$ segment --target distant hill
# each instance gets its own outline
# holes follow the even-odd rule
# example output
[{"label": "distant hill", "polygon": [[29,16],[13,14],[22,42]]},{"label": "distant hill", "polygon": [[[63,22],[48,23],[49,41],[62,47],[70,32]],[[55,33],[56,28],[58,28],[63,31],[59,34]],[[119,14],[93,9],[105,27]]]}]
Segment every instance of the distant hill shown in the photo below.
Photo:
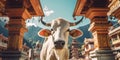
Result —
[{"label": "distant hill", "polygon": [[84,42],[84,38],[91,38],[92,37],[92,33],[89,31],[88,30],[88,29],[90,25],[90,24],[77,28],[79,29],[83,32],[83,36],[82,36],[76,39],[80,42],[83,43]]},{"label": "distant hill", "polygon": [[29,31],[25,32],[24,37],[25,40],[28,45],[32,47],[32,46],[36,45],[35,44],[38,40],[42,43],[43,40],[44,39],[38,36],[38,32],[41,28],[40,27],[30,26],[29,25],[28,30]]}]

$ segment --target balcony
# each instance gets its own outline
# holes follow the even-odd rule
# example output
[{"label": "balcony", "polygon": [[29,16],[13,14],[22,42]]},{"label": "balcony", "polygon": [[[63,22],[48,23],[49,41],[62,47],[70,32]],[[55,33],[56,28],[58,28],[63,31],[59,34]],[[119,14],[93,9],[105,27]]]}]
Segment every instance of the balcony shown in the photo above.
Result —
[{"label": "balcony", "polygon": [[113,0],[108,7],[110,8],[110,12],[109,10],[108,15],[110,15],[116,11],[116,10],[120,8],[120,1],[118,0]]},{"label": "balcony", "polygon": [[113,40],[112,42],[113,46],[115,44],[120,43],[120,39],[116,39],[118,40]]},{"label": "balcony", "polygon": [[113,34],[111,35],[113,35],[120,32],[120,24],[118,23],[116,24],[115,24],[111,27],[109,29],[109,35]]},{"label": "balcony", "polygon": [[3,47],[7,48],[7,43],[1,42],[0,40],[0,46]]},{"label": "balcony", "polygon": [[94,27],[95,23],[96,22],[92,22],[88,30],[89,31]]}]

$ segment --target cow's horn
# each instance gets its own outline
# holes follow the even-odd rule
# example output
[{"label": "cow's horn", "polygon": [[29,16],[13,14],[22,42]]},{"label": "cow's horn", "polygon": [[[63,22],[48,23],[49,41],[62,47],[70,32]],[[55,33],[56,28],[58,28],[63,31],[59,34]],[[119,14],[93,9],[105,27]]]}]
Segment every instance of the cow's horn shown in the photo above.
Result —
[{"label": "cow's horn", "polygon": [[51,23],[47,23],[43,21],[43,17],[41,17],[41,20],[40,20],[43,25],[47,26],[51,26]]},{"label": "cow's horn", "polygon": [[77,25],[83,20],[84,16],[80,19],[80,20],[74,23],[70,23],[70,26],[74,26]]}]

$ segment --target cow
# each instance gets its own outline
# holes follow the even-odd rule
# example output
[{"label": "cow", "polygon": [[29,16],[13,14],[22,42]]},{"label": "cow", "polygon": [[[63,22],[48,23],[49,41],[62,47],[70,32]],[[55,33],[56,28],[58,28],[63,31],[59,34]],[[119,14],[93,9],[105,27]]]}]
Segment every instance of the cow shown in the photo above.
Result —
[{"label": "cow", "polygon": [[81,30],[76,29],[70,30],[69,28],[72,26],[78,25],[83,19],[84,18],[83,16],[80,20],[74,23],[69,22],[62,18],[58,18],[54,20],[50,23],[47,23],[42,20],[42,19],[40,20],[43,25],[51,27],[50,31],[49,29],[41,29],[38,33],[39,36],[45,38],[45,40],[44,40],[40,55],[40,60],[68,60],[69,58],[68,42],[68,40],[69,34],[72,38],[76,38],[82,36],[83,32],[82,34]]}]

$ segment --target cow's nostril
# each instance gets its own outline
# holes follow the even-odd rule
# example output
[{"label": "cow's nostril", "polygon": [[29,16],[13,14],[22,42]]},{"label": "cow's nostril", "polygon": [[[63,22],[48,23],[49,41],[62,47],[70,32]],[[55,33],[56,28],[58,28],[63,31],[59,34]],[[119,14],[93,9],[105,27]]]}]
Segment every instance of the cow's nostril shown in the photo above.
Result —
[{"label": "cow's nostril", "polygon": [[61,42],[62,47],[65,43],[64,40],[63,42]]},{"label": "cow's nostril", "polygon": [[54,42],[55,45],[64,46],[65,42],[63,40],[59,40]]},{"label": "cow's nostril", "polygon": [[54,44],[57,44],[57,42],[54,42]]},{"label": "cow's nostril", "polygon": [[65,41],[63,40],[58,40],[54,42],[54,44],[56,49],[62,49],[64,47],[65,43]]}]

